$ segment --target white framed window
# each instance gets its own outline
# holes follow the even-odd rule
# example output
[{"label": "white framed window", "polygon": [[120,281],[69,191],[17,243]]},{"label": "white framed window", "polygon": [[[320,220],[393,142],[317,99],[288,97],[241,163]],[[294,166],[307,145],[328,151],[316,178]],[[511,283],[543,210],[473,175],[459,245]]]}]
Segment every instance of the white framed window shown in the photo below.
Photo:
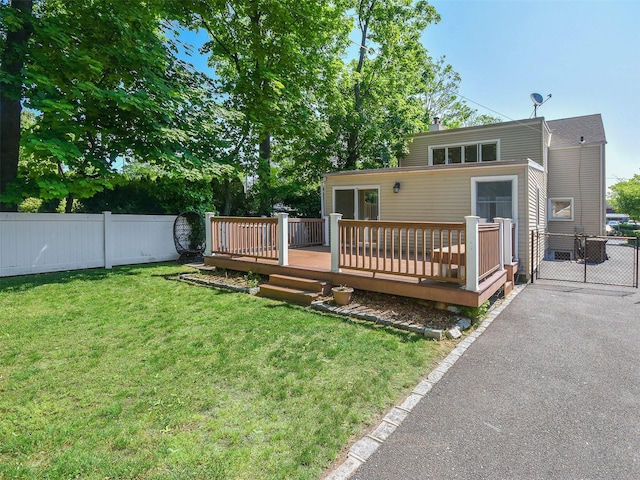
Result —
[{"label": "white framed window", "polygon": [[485,219],[492,223],[496,217],[511,218],[512,223],[515,227],[515,235],[516,241],[513,247],[513,254],[514,258],[518,259],[518,240],[519,236],[518,213],[518,175],[498,175],[494,176],[489,176],[471,177],[471,214]]},{"label": "white framed window", "polygon": [[518,195],[517,191],[518,175],[500,175],[497,176],[471,177],[471,213],[492,222],[494,217],[510,218],[517,223],[518,206],[517,203]]},{"label": "white framed window", "polygon": [[573,221],[574,213],[574,201],[573,197],[556,197],[554,198],[549,198],[548,203],[548,220],[553,221]]},{"label": "white framed window", "polygon": [[500,140],[488,140],[490,141],[472,142],[461,144],[443,145],[429,146],[429,165],[437,165],[484,162],[500,160]]}]

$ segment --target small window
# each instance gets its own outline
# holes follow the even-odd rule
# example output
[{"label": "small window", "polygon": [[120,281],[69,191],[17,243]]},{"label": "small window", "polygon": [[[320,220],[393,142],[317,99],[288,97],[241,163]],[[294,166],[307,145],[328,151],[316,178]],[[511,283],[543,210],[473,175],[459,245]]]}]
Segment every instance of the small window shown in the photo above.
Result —
[{"label": "small window", "polygon": [[430,147],[430,157],[431,165],[443,165],[450,164],[473,163],[491,161],[497,161],[499,158],[499,140],[484,143],[483,142],[453,145],[441,145]]},{"label": "small window", "polygon": [[462,147],[449,147],[448,150],[448,159],[447,163],[450,164],[455,164],[462,163]]},{"label": "small window", "polygon": [[465,163],[470,163],[477,162],[478,152],[478,145],[467,145],[464,149]]},{"label": "small window", "polygon": [[444,165],[445,163],[445,149],[443,148],[435,148],[437,149],[433,149],[432,153],[433,157],[433,165]]},{"label": "small window", "polygon": [[497,146],[494,142],[490,144],[481,144],[481,159],[483,162],[488,161],[497,161]]},{"label": "small window", "polygon": [[549,201],[549,220],[566,221],[573,221],[573,198],[550,198]]}]

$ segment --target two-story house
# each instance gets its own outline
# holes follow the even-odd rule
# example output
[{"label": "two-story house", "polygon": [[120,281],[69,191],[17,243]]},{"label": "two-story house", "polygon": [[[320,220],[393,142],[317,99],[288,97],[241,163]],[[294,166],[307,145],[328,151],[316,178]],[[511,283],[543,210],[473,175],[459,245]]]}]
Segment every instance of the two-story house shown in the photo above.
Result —
[{"label": "two-story house", "polygon": [[[323,181],[323,215],[334,212],[343,214],[343,218],[370,220],[391,220],[445,222],[462,222],[467,215],[476,215],[489,221],[496,217],[511,218],[515,226],[514,254],[520,263],[520,272],[526,275],[531,271],[531,230],[543,230],[553,233],[600,235],[604,233],[606,207],[605,202],[605,135],[601,115],[592,115],[549,121],[538,118],[447,130],[437,123],[431,126],[430,131],[413,136],[408,156],[401,159],[397,168],[349,171],[326,174]],[[547,245],[547,254],[554,255],[554,245]]]}]

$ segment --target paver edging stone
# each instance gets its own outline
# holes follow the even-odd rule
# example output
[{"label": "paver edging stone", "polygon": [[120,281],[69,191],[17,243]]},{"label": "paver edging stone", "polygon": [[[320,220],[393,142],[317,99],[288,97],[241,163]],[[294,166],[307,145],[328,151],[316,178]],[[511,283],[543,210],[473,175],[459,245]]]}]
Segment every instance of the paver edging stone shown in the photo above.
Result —
[{"label": "paver edging stone", "polygon": [[191,283],[218,288],[221,288],[236,292],[247,293],[252,295],[256,295],[259,291],[259,287],[252,287],[250,288],[234,285],[211,279],[206,279],[199,277],[193,276],[189,274],[180,274],[179,279],[186,282]]}]

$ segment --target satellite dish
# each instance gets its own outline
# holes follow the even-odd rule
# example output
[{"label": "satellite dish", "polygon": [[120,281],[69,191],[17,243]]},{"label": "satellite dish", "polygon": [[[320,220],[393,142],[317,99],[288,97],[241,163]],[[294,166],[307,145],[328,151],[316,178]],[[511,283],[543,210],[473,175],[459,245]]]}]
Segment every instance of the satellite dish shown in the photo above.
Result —
[{"label": "satellite dish", "polygon": [[537,108],[543,104],[550,99],[552,95],[550,93],[547,97],[546,100],[542,98],[544,97],[538,93],[531,93],[530,97],[534,105],[534,110],[530,118],[538,116],[537,115]]},{"label": "satellite dish", "polygon": [[540,106],[544,101],[543,96],[538,93],[532,93],[530,96],[530,97],[533,102],[535,106]]}]

